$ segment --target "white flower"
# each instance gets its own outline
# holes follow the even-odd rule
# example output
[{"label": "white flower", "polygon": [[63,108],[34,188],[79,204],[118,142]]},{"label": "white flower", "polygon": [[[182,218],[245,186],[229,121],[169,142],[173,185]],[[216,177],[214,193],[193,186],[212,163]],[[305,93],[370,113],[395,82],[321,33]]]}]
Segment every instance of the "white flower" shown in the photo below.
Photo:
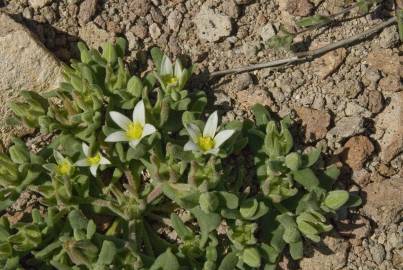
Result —
[{"label": "white flower", "polygon": [[183,67],[179,59],[175,60],[175,65],[173,65],[170,59],[165,55],[164,55],[161,61],[160,70],[158,75],[157,73],[157,78],[160,82],[162,85],[164,89],[171,87],[177,87],[182,88],[186,83],[189,78],[189,72],[185,69]]},{"label": "white flower", "polygon": [[145,123],[145,110],[144,103],[142,100],[136,104],[133,112],[132,121],[121,113],[112,111],[110,115],[112,119],[123,131],[118,131],[111,134],[104,140],[107,142],[123,142],[127,141],[133,149],[134,149],[143,138],[152,134],[156,132],[156,129],[153,125]]},{"label": "white flower", "polygon": [[206,154],[212,154],[216,155],[219,151],[219,147],[234,134],[235,130],[225,130],[221,131],[216,134],[218,122],[218,117],[217,112],[215,112],[209,116],[202,134],[199,127],[193,124],[186,125],[186,128],[189,134],[191,140],[190,140],[185,144],[184,149],[186,151],[199,151]]},{"label": "white flower", "polygon": [[56,172],[58,175],[65,176],[70,176],[74,169],[73,163],[72,165],[71,161],[67,158],[63,157],[61,153],[57,151],[54,151],[54,156],[57,163]]},{"label": "white flower", "polygon": [[75,163],[76,166],[83,167],[90,167],[91,174],[95,177],[96,177],[97,170],[100,165],[107,165],[111,164],[109,160],[102,156],[100,152],[97,152],[95,155],[91,156],[90,153],[89,148],[87,144],[83,143],[82,148],[83,152],[86,157],[85,159],[80,160]]}]

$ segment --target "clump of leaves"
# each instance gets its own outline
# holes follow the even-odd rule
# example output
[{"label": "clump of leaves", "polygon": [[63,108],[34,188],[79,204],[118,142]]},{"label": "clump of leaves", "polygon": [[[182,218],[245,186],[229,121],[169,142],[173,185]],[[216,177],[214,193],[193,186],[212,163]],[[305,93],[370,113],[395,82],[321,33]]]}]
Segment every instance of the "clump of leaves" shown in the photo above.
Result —
[{"label": "clump of leaves", "polygon": [[[0,218],[0,264],[3,269],[128,269],[172,270],[187,269],[213,270],[254,269],[275,269],[283,250],[287,247],[294,259],[302,258],[304,241],[319,241],[321,233],[332,230],[328,220],[340,209],[360,205],[360,199],[342,190],[332,190],[340,171],[334,166],[326,167],[320,160],[320,150],[316,149],[306,152],[294,151],[289,119],[276,122],[262,105],[256,105],[253,109],[255,121],[234,121],[220,125],[217,111],[206,116],[207,97],[203,91],[187,91],[186,86],[193,69],[184,67],[178,59],[174,63],[156,47],[150,51],[156,69],[143,76],[130,74],[123,61],[127,41],[118,38],[116,44],[106,43],[100,52],[78,43],[82,59],[73,61],[64,70],[65,81],[60,88],[42,95],[31,92],[24,92],[25,101],[11,104],[16,117],[30,127],[39,129],[41,133],[54,133],[52,141],[38,153],[31,153],[21,139],[15,139],[7,154],[0,154],[0,211],[7,209],[24,190],[39,194],[46,213],[34,210],[30,218],[12,225],[4,216]],[[246,154],[252,154],[254,165],[243,161]]]}]

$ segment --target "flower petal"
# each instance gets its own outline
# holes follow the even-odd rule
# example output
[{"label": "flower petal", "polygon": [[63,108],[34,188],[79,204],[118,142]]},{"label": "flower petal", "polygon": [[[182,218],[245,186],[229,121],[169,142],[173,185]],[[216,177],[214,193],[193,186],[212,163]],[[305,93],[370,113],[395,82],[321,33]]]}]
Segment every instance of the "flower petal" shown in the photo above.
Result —
[{"label": "flower petal", "polygon": [[110,165],[111,163],[109,160],[102,156],[100,161],[100,165]]},{"label": "flower petal", "polygon": [[87,144],[83,143],[82,142],[82,146],[83,152],[85,156],[89,156],[89,146]]},{"label": "flower petal", "polygon": [[179,59],[177,59],[175,63],[174,72],[174,76],[179,79],[180,78],[182,77],[183,68],[181,63]]},{"label": "flower petal", "polygon": [[214,137],[214,147],[217,148],[219,147],[226,141],[234,134],[235,130],[224,130],[220,132]]},{"label": "flower petal", "polygon": [[118,131],[113,133],[112,133],[105,138],[105,142],[121,142],[128,141],[128,139],[126,133],[122,131]]},{"label": "flower petal", "polygon": [[124,130],[127,130],[128,125],[133,122],[129,119],[129,118],[122,114],[118,112],[112,111],[109,113],[112,119],[118,126]]},{"label": "flower petal", "polygon": [[64,161],[65,158],[64,158],[60,152],[56,151],[55,150],[53,154],[55,158],[55,159],[58,164]]},{"label": "flower petal", "polygon": [[136,147],[140,142],[140,140],[133,140],[129,142],[129,144],[134,150]]},{"label": "flower petal", "polygon": [[142,138],[152,134],[156,132],[157,131],[156,129],[153,125],[149,124],[145,124],[143,128],[143,131]]},{"label": "flower petal", "polygon": [[217,129],[218,121],[218,115],[216,110],[215,112],[210,115],[207,121],[203,131],[203,137],[209,137],[214,138],[215,133]]},{"label": "flower petal", "polygon": [[97,174],[98,165],[94,166],[91,166],[90,169],[91,174],[92,174],[95,178]]},{"label": "flower petal", "polygon": [[145,108],[143,100],[140,100],[136,105],[133,111],[133,117],[132,115],[133,122],[139,122],[143,127],[145,124]]},{"label": "flower petal", "polygon": [[165,55],[164,55],[161,62],[160,73],[162,75],[172,75],[173,73],[173,66],[171,60]]},{"label": "flower petal", "polygon": [[184,151],[195,151],[200,150],[198,146],[193,142],[192,141],[188,141],[184,146]]},{"label": "flower petal", "polygon": [[199,128],[199,127],[194,124],[191,123],[191,124],[186,125],[186,129],[190,137],[195,143],[197,142],[199,137],[201,137],[201,132]]},{"label": "flower petal", "polygon": [[207,154],[211,154],[216,155],[219,153],[219,148],[214,148],[205,152],[203,153]]},{"label": "flower petal", "polygon": [[82,167],[86,167],[90,166],[90,165],[87,159],[80,159],[82,160],[78,160],[77,163],[76,161],[74,165],[77,166]]}]

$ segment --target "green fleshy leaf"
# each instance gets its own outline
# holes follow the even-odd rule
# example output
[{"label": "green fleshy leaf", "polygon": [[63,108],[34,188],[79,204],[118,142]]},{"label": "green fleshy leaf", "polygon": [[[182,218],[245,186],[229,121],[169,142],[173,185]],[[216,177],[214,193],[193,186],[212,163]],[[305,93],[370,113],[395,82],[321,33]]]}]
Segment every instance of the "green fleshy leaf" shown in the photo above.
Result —
[{"label": "green fleshy leaf", "polygon": [[341,190],[336,190],[328,193],[328,194],[324,201],[324,205],[329,208],[333,210],[336,210],[343,206],[348,200],[349,198],[349,194],[347,191]]}]

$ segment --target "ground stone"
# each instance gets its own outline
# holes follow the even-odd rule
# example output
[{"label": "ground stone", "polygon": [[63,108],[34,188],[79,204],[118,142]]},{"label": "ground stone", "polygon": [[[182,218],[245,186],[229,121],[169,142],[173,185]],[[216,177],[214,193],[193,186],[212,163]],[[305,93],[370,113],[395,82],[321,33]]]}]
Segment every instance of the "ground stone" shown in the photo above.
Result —
[{"label": "ground stone", "polygon": [[248,90],[238,91],[236,93],[239,104],[246,110],[250,110],[251,107],[257,103],[259,103],[265,106],[268,106],[269,108],[274,106],[274,102],[265,90],[259,88],[259,89],[254,90],[253,92]]},{"label": "ground stone", "polygon": [[383,49],[381,50],[376,50],[368,54],[368,58],[367,59],[369,66],[370,66],[379,70],[386,74],[391,75],[398,76],[401,71],[401,68],[398,55],[393,53],[391,50],[387,49]]},{"label": "ground stone", "polygon": [[200,39],[206,40],[210,42],[218,42],[221,38],[229,36],[232,30],[232,26],[231,21],[229,16],[227,16],[215,13],[211,8],[203,7],[201,11],[195,16],[194,21],[197,27],[197,33]]},{"label": "ground stone", "polygon": [[59,62],[36,38],[30,31],[18,23],[11,19],[8,15],[0,13],[0,69],[3,73],[0,77],[0,139],[8,144],[12,135],[22,136],[29,131],[21,126],[11,128],[5,124],[5,120],[11,115],[7,105],[10,101],[19,96],[19,90],[26,90],[41,91],[50,90],[57,87],[61,79],[61,67]]},{"label": "ground stone", "polygon": [[251,85],[253,84],[253,80],[250,74],[248,73],[244,73],[239,75],[236,77],[235,83],[237,90],[241,91],[247,88]]},{"label": "ground stone", "polygon": [[315,73],[322,79],[324,79],[329,76],[337,70],[341,65],[344,61],[347,55],[347,50],[344,48],[340,48],[333,51],[329,52],[318,58],[314,61],[313,62]]},{"label": "ground stone", "polygon": [[403,202],[403,178],[391,178],[384,181],[380,183],[372,183],[367,186],[363,189],[363,194],[364,192],[366,198],[366,202],[362,209],[363,214],[364,214],[378,224],[378,226],[383,225],[387,225],[395,222],[402,218]]},{"label": "ground stone", "polygon": [[239,14],[239,8],[238,6],[234,0],[225,0],[222,5],[223,12],[230,17],[235,19],[238,18]]},{"label": "ground stone", "polygon": [[152,5],[151,1],[147,0],[131,0],[129,6],[130,10],[133,10],[134,14],[140,17],[145,17],[149,12],[152,6]]},{"label": "ground stone", "polygon": [[85,1],[81,3],[79,12],[78,16],[78,20],[80,24],[82,26],[89,22],[93,17],[95,15],[96,11],[97,0],[85,0]]},{"label": "ground stone", "polygon": [[291,15],[298,16],[306,16],[310,15],[314,7],[312,3],[310,1],[306,0],[288,0],[286,5],[286,9]]},{"label": "ground stone", "polygon": [[263,26],[260,32],[260,35],[263,41],[264,42],[268,41],[271,38],[276,35],[276,32],[274,27],[273,24],[269,23],[267,23],[267,24]]},{"label": "ground stone", "polygon": [[305,130],[305,141],[318,140],[325,138],[327,132],[330,125],[331,118],[329,114],[323,111],[312,109],[304,107],[299,107],[295,109],[298,116],[302,121],[302,125]]},{"label": "ground stone", "polygon": [[382,161],[389,162],[400,153],[403,151],[403,92],[399,92],[391,96],[390,104],[386,107],[384,111],[378,115],[375,121],[375,126],[378,132],[384,131],[384,135],[379,141],[380,146],[381,150],[380,156]]},{"label": "ground stone", "polygon": [[384,247],[380,244],[376,243],[376,244],[370,247],[370,251],[372,255],[373,260],[379,265],[380,264],[384,261],[386,254]]},{"label": "ground stone", "polygon": [[[335,270],[342,269],[346,265],[347,261],[347,256],[350,246],[349,242],[339,237],[326,236],[323,241],[315,245],[315,249],[313,251],[311,246],[308,245],[304,246],[304,252],[311,253],[313,252],[313,256],[304,258],[300,262],[300,266],[302,270]],[[308,256],[311,254],[307,254]]]},{"label": "ground stone", "polygon": [[399,36],[397,26],[393,26],[391,27],[385,28],[380,35],[379,40],[380,38],[380,46],[383,48],[391,48],[398,44],[399,42]]},{"label": "ground stone", "polygon": [[374,151],[375,150],[374,146],[370,140],[365,136],[356,136],[349,139],[344,146],[341,156],[345,163],[349,165],[351,169],[356,170],[361,170],[364,164]]},{"label": "ground stone", "polygon": [[340,140],[346,138],[362,133],[365,130],[364,125],[364,119],[361,117],[357,116],[354,116],[350,117],[345,117],[341,119],[336,123],[335,127],[330,130],[327,135],[327,137],[332,138],[332,137]]},{"label": "ground stone", "polygon": [[157,24],[156,23],[152,23],[154,24],[151,24],[149,28],[149,32],[152,39],[153,38],[155,40],[159,37],[161,36],[161,30]]},{"label": "ground stone", "polygon": [[168,15],[167,22],[170,29],[174,31],[178,31],[181,25],[182,21],[183,18],[181,13],[179,11],[175,10]]},{"label": "ground stone", "polygon": [[98,48],[104,43],[108,41],[113,41],[114,37],[114,34],[106,31],[98,27],[95,23],[91,22],[89,22],[83,27],[79,29],[79,36],[89,47],[94,48]]},{"label": "ground stone", "polygon": [[390,75],[383,78],[379,81],[379,87],[382,91],[391,92],[398,92],[402,90],[402,87],[400,77],[395,75]]},{"label": "ground stone", "polygon": [[52,0],[29,0],[29,5],[34,8],[41,8],[48,4],[52,2]]}]

